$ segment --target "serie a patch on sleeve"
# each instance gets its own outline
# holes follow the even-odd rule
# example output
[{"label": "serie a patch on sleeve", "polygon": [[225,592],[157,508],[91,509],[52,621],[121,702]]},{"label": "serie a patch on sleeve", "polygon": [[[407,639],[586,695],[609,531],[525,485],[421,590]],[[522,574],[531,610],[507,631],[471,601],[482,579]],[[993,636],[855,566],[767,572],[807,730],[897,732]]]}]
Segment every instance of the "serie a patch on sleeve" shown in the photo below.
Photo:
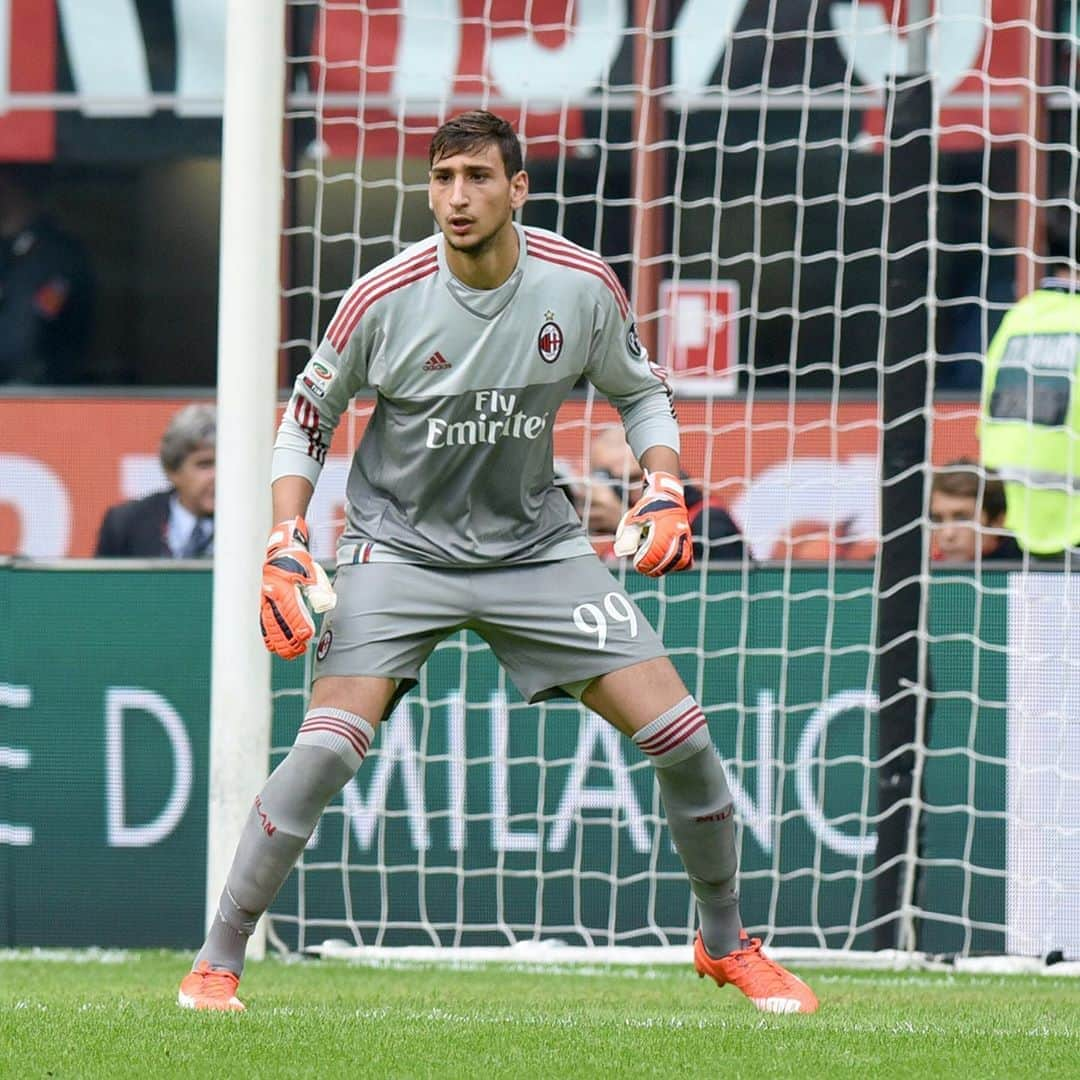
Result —
[{"label": "serie a patch on sleeve", "polygon": [[324,398],[327,391],[335,376],[335,371],[324,361],[314,356],[308,363],[301,375],[301,381],[305,388],[314,396],[320,399]]}]

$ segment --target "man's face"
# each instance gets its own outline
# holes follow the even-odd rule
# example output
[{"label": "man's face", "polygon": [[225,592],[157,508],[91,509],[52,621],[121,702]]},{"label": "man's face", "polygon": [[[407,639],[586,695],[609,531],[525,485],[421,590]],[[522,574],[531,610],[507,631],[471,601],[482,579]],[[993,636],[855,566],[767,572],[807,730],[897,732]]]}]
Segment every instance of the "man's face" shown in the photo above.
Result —
[{"label": "man's face", "polygon": [[622,518],[628,507],[624,503],[621,493],[608,483],[594,480],[589,486],[587,498],[584,505],[588,507],[587,529],[593,539],[612,539]]},{"label": "man's face", "polygon": [[206,446],[195,449],[184,458],[177,470],[167,472],[167,478],[176,490],[181,504],[192,513],[198,516],[213,516],[215,504],[215,475],[216,451],[214,446]]},{"label": "man's face", "polygon": [[590,460],[594,473],[607,476],[618,491],[620,500],[624,497],[630,506],[641,497],[643,490],[643,471],[627,442],[622,428],[611,427],[604,430],[593,440],[590,450]]},{"label": "man's face", "polygon": [[995,545],[993,536],[984,538],[980,535],[979,524],[981,517],[977,507],[975,497],[949,494],[933,490],[930,501],[930,517],[933,528],[934,543],[942,562],[970,562],[975,560],[977,551],[982,548],[984,554],[988,553],[987,548]]},{"label": "man's face", "polygon": [[432,165],[429,177],[429,200],[437,222],[451,248],[464,254],[479,255],[489,248],[495,238],[511,221],[513,212],[524,203],[528,189],[526,174],[522,171],[508,179],[497,144],[489,144],[479,150],[441,158]]}]

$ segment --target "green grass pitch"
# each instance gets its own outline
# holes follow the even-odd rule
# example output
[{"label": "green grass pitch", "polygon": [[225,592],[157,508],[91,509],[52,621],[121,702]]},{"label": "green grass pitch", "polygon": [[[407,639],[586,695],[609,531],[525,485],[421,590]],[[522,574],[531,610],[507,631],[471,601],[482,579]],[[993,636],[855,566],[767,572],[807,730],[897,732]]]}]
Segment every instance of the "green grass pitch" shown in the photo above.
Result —
[{"label": "green grass pitch", "polygon": [[333,961],[284,963],[274,959],[250,965],[240,988],[249,1010],[243,1015],[196,1014],[174,1006],[176,987],[190,957],[149,951],[105,957],[112,962],[30,958],[26,953],[0,953],[0,1077],[114,1078],[439,1077],[592,1077],[761,1078],[873,1077],[904,1078],[1080,1076],[1080,979],[1025,976],[963,976],[805,970],[823,1003],[815,1017],[758,1014],[733,988],[718,989],[688,968],[559,970],[401,965],[374,968]]}]

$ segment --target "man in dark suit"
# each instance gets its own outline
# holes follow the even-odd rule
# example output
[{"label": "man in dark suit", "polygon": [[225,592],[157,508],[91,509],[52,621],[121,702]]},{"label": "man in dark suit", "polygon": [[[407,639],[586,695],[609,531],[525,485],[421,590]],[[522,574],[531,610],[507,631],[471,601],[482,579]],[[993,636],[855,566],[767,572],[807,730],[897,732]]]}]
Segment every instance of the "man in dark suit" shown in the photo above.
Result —
[{"label": "man in dark suit", "polygon": [[[623,515],[641,496],[643,477],[641,466],[633,456],[621,426],[602,429],[590,446],[591,484],[567,484],[566,490],[587,527],[593,541],[602,545],[615,534]],[[742,561],[745,549],[742,536],[735,521],[723,507],[708,500],[701,489],[684,483],[684,493],[692,537],[695,562]],[[606,546],[600,553],[606,556]]]},{"label": "man in dark suit", "polygon": [[183,409],[173,417],[162,439],[159,456],[171,488],[109,508],[100,527],[95,555],[101,557],[205,558],[212,554],[215,487],[216,415],[213,404],[193,404]]}]

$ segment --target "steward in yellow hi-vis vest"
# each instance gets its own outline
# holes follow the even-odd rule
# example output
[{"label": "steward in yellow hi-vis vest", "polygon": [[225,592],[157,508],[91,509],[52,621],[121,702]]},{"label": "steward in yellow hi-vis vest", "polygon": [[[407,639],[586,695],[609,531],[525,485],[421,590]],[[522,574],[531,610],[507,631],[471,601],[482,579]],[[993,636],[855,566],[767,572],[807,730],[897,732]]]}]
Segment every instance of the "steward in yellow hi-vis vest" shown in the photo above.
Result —
[{"label": "steward in yellow hi-vis vest", "polygon": [[982,394],[981,445],[983,465],[998,472],[1005,485],[1007,508],[1005,526],[1014,533],[1021,548],[1038,555],[1055,554],[1080,545],[1080,306],[1080,279],[1065,275],[1046,279],[1007,314],[987,352]]}]

